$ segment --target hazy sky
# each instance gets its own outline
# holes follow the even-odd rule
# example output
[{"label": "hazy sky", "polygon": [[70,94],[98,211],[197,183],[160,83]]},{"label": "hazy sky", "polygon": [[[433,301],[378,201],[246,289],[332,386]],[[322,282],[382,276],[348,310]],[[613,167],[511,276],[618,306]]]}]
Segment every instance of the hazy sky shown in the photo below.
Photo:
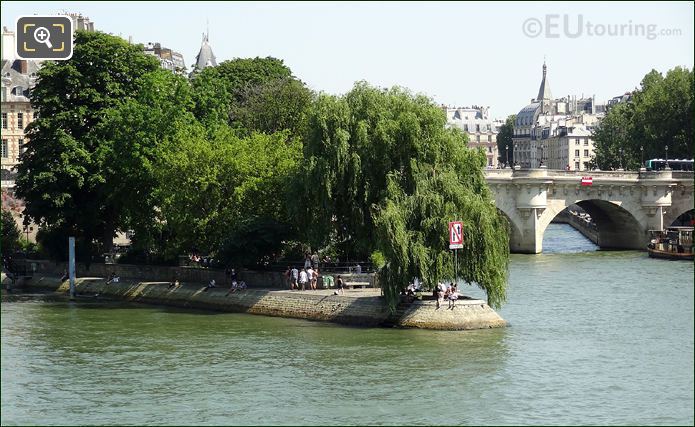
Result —
[{"label": "hazy sky", "polygon": [[90,17],[98,30],[127,37],[141,43],[158,41],[184,55],[187,66],[192,64],[200,47],[201,37],[209,20],[210,42],[218,62],[237,57],[272,56],[283,59],[293,72],[313,89],[333,93],[345,93],[360,79],[379,86],[399,85],[430,96],[437,102],[458,106],[481,105],[490,106],[493,117],[502,117],[517,112],[537,94],[544,56],[548,66],[548,79],[553,96],[592,94],[601,102],[638,86],[642,77],[652,69],[663,72],[677,65],[693,68],[693,2],[621,3],[483,3],[313,2],[300,3],[244,2],[8,2],[2,1],[2,25],[13,29],[18,15],[53,14],[59,11],[79,12]]}]

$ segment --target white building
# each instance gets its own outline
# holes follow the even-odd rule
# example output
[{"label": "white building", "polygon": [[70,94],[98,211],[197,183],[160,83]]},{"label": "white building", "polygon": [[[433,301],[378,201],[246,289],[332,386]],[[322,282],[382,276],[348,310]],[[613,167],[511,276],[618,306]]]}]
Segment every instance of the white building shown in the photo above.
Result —
[{"label": "white building", "polygon": [[170,71],[182,74],[186,71],[186,67],[183,55],[180,53],[166,47],[162,47],[160,43],[151,43],[151,42],[144,45],[144,54],[153,55],[159,59],[161,67]]},{"label": "white building", "polygon": [[447,117],[447,125],[456,127],[464,131],[468,137],[468,148],[474,148],[481,149],[487,154],[487,167],[497,168],[499,158],[497,144],[497,135],[504,121],[498,120],[493,120],[489,118],[489,107],[471,106],[473,107],[443,107]]},{"label": "white building", "polygon": [[552,98],[547,78],[547,67],[544,62],[542,79],[537,97],[531,100],[530,104],[524,107],[516,116],[513,138],[515,163],[524,168],[535,168],[543,166],[553,169],[586,170],[594,154],[592,134],[595,126],[605,113],[605,105],[596,105],[594,98],[565,97],[556,99]]}]

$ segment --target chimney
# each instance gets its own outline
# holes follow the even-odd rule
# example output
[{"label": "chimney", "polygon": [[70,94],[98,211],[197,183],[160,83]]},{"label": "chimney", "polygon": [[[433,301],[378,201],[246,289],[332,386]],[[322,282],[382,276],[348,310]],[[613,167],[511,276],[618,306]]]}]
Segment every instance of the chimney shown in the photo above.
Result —
[{"label": "chimney", "polygon": [[25,75],[28,74],[28,61],[26,60],[19,60],[19,68],[20,73]]}]

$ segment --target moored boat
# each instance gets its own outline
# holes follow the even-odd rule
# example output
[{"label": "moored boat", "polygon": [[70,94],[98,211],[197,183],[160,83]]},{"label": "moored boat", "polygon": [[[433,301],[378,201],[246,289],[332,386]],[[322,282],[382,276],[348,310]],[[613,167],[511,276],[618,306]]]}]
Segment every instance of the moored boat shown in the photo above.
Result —
[{"label": "moored boat", "polygon": [[694,227],[674,227],[667,227],[663,230],[650,230],[650,242],[647,249],[650,257],[674,260],[694,260],[693,239],[693,235]]}]

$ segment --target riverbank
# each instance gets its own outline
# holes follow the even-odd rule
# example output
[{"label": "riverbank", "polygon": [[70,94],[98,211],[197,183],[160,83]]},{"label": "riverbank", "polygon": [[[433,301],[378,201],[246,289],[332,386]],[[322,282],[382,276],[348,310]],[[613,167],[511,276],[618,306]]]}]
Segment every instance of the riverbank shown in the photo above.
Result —
[{"label": "riverbank", "polygon": [[[482,300],[472,299],[460,299],[453,310],[446,307],[436,308],[436,301],[426,299],[401,303],[395,313],[390,313],[379,290],[374,288],[346,290],[345,295],[334,295],[334,289],[321,289],[314,291],[295,291],[259,288],[230,292],[225,288],[206,288],[205,284],[186,282],[170,287],[168,282],[133,280],[124,280],[107,285],[103,277],[81,277],[76,280],[76,291],[79,298],[100,298],[179,307],[324,321],[356,326],[386,326],[446,330],[464,330],[493,328],[507,326],[506,322]],[[25,281],[15,289],[43,289],[65,294],[69,293],[69,283],[54,277],[35,276]]]},{"label": "riverbank", "polygon": [[[589,221],[583,216],[575,211],[564,210],[553,219],[552,223],[567,224],[572,227],[593,243],[599,246],[598,231],[595,224]],[[578,210],[580,209],[577,205],[572,205]],[[583,209],[581,212],[584,213]]]}]

